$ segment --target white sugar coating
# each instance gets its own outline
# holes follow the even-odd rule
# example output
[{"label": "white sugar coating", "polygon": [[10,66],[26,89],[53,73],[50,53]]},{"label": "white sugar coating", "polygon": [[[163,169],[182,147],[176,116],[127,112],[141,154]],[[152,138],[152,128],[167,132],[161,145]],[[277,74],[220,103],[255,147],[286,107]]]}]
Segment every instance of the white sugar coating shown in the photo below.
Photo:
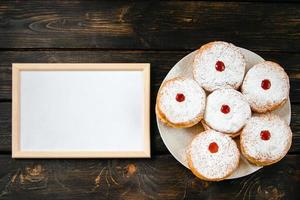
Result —
[{"label": "white sugar coating", "polygon": [[[221,88],[226,88],[231,87],[237,89],[242,83],[245,72],[246,63],[244,58],[237,47],[230,43],[217,41],[219,42],[215,42],[209,43],[201,47],[194,59],[193,67],[194,71],[193,70],[195,80],[207,91],[212,91]],[[217,61],[222,61],[225,66],[225,70],[221,72],[216,70],[215,66]]]},{"label": "white sugar coating", "polygon": [[[229,174],[237,167],[239,161],[240,155],[239,151],[235,142],[228,136],[219,132],[212,130],[208,130],[201,133],[194,138],[191,144],[189,151],[192,164],[195,169],[203,176],[210,179],[218,179],[226,177]],[[209,145],[214,142],[218,144],[218,151],[215,153],[211,153],[209,150]]]},{"label": "white sugar coating", "polygon": [[[216,90],[210,94],[207,98],[206,111],[205,109],[204,119],[207,125],[216,130],[221,132],[228,133],[235,133],[239,131],[245,124],[247,120],[251,117],[251,110],[249,104],[241,93],[233,89],[227,88],[229,89],[220,89]],[[230,108],[230,113],[224,114],[221,110],[222,105],[228,105]]]},{"label": "white sugar coating", "polygon": [[[160,90],[158,95],[160,96],[158,104],[161,111],[171,123],[180,123],[187,122],[196,118],[200,116],[203,116],[205,107],[206,97],[205,91],[201,88],[197,82],[192,79],[177,78],[170,80],[164,84]],[[176,101],[176,95],[180,93],[185,96],[185,100],[181,102]]]},{"label": "white sugar coating", "polygon": [[[253,109],[257,111],[264,112],[272,109],[273,106],[287,100],[289,93],[289,79],[282,67],[277,64],[273,62],[268,61],[264,61],[264,62],[254,65],[247,73],[244,80],[242,87],[242,92],[245,96],[251,107]],[[271,87],[266,90],[261,87],[262,81],[266,79],[271,82]]]},{"label": "white sugar coating", "polygon": [[[252,117],[247,123],[242,131],[241,136],[241,144],[246,154],[255,159],[263,162],[266,161],[274,161],[283,157],[287,152],[291,144],[292,137],[292,133],[289,126],[281,119],[277,115],[271,114],[263,114],[257,115]],[[260,135],[262,130],[268,130],[270,133],[270,140],[262,140]]]}]

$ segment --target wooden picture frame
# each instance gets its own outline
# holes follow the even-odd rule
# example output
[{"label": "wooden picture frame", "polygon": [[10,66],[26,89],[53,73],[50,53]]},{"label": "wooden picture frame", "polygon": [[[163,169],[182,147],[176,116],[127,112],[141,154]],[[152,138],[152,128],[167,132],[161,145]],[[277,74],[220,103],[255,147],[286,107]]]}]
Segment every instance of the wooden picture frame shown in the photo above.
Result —
[{"label": "wooden picture frame", "polygon": [[[123,158],[128,157],[132,158],[139,157],[150,158],[150,63],[103,63],[99,64],[83,63],[78,64],[68,63],[58,63],[54,64],[42,63],[14,63],[12,66],[12,157],[15,158]],[[25,141],[21,141],[22,136],[21,127],[21,118],[22,120],[22,127],[27,127],[24,121],[31,117],[30,113],[24,111],[21,114],[21,104],[27,97],[34,101],[34,95],[26,95],[32,93],[27,91],[34,91],[38,89],[43,88],[43,84],[35,84],[39,81],[28,84],[31,81],[36,79],[28,76],[38,77],[38,73],[34,72],[41,72],[42,75],[47,76],[46,72],[55,72],[57,75],[61,73],[70,74],[75,71],[79,73],[84,79],[84,72],[105,72],[114,76],[115,72],[124,72],[124,76],[121,75],[117,77],[125,77],[126,72],[136,72],[137,75],[132,76],[126,75],[128,78],[141,76],[142,80],[141,85],[143,97],[143,110],[139,116],[143,116],[143,127],[141,139],[142,143],[138,150],[119,150],[114,151],[110,150],[106,151],[100,150],[88,150],[84,149],[74,150],[61,149],[49,150],[27,150],[31,148],[21,147],[21,143],[25,145]],[[28,85],[32,84],[35,88],[31,89],[27,86],[22,89],[22,84]],[[25,108],[32,107],[35,109],[33,105],[25,106],[27,103],[23,103]],[[22,131],[25,133],[32,134],[29,127],[27,131]],[[140,94],[138,88],[136,93]],[[36,80],[45,80],[40,78]],[[32,130],[36,130],[35,126]],[[71,77],[69,79],[73,81]],[[27,79],[28,83],[25,82]],[[140,78],[135,79],[140,80]],[[133,85],[138,85],[138,83]],[[42,94],[47,94],[46,92]],[[26,143],[27,146],[30,145]]]}]

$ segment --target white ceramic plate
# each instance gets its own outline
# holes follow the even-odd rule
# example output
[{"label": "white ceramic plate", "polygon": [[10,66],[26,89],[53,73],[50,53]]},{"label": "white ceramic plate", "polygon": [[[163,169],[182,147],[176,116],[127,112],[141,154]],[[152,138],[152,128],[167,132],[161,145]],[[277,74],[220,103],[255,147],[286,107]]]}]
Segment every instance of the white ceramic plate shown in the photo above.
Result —
[{"label": "white ceramic plate", "polygon": [[[166,146],[173,156],[183,165],[189,169],[186,157],[186,153],[188,146],[195,135],[203,131],[203,127],[200,123],[190,128],[182,129],[171,128],[165,125],[157,118],[157,122],[159,131],[162,138]],[[172,78],[180,76],[188,77],[192,77],[192,64],[196,51],[194,51],[183,58],[171,69],[165,78],[163,82]],[[239,178],[253,173],[261,168],[257,166],[251,164],[243,157],[241,157],[240,164],[237,170],[229,177],[227,179]],[[248,71],[253,65],[258,63],[264,61],[264,59],[255,53],[245,49],[241,48],[240,49],[246,60],[246,71]],[[272,112],[277,114],[289,124],[291,116],[291,111],[290,100],[288,100],[284,106]]]}]

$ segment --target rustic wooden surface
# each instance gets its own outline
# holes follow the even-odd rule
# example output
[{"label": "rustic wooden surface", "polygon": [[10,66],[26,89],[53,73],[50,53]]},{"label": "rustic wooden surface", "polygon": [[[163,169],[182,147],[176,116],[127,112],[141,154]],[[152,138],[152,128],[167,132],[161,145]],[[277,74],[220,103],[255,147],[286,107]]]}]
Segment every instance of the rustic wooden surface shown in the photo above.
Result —
[{"label": "rustic wooden surface", "polygon": [[[234,2],[218,1],[166,1],[160,2],[146,1],[142,2],[80,1],[18,1],[0,1],[0,199],[143,199],[295,199],[299,198],[300,174],[300,41],[300,4],[295,0],[258,0],[252,1],[234,0]],[[165,75],[178,60],[201,45],[211,40],[225,40],[254,51],[266,59],[281,63],[289,75],[291,84],[292,119],[291,126],[294,134],[292,147],[286,157],[277,164],[267,167],[247,177],[217,183],[202,181],[196,178],[170,155],[159,135],[153,111],[156,93]],[[32,160],[11,160],[11,66],[12,62],[68,62],[72,63],[85,62],[151,62],[151,143],[153,159],[124,159]]]}]

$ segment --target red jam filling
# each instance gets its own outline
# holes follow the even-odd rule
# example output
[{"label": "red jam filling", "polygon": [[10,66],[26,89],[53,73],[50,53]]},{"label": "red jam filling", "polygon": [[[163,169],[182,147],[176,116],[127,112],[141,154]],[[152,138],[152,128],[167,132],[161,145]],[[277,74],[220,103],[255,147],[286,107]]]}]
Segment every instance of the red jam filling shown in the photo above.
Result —
[{"label": "red jam filling", "polygon": [[185,98],[184,94],[180,93],[179,92],[176,96],[176,101],[181,102],[185,100]]},{"label": "red jam filling", "polygon": [[267,90],[271,87],[271,83],[268,79],[264,79],[261,83],[261,87],[265,90]]},{"label": "red jam filling", "polygon": [[262,132],[261,130],[260,136],[262,140],[269,140],[271,136],[269,131],[267,130],[263,130]]},{"label": "red jam filling", "polygon": [[225,66],[223,62],[221,61],[217,61],[215,65],[215,69],[220,72],[224,71],[225,70]]},{"label": "red jam filling", "polygon": [[230,107],[227,105],[222,105],[221,109],[220,109],[222,113],[226,114],[230,112]]},{"label": "red jam filling", "polygon": [[211,142],[213,143],[210,143],[208,148],[211,153],[215,153],[218,152],[218,148],[219,148],[217,143],[215,142]]}]

